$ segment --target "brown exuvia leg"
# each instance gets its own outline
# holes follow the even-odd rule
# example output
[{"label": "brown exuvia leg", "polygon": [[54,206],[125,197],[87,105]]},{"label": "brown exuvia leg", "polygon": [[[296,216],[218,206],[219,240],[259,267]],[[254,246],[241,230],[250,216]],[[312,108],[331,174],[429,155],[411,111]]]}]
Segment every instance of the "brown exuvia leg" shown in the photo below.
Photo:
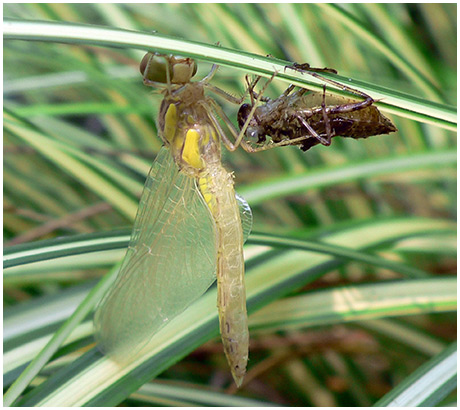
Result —
[{"label": "brown exuvia leg", "polygon": [[368,107],[374,103],[374,99],[365,93],[333,80],[324,77],[318,74],[318,72],[325,72],[337,74],[337,71],[329,68],[319,69],[310,67],[309,64],[301,64],[295,63],[287,68],[304,73],[304,72],[322,81],[333,85],[343,90],[348,91],[354,94],[365,98],[365,100],[360,102],[356,102],[334,106],[330,106],[326,108],[326,112],[329,114],[346,113],[356,111]]}]

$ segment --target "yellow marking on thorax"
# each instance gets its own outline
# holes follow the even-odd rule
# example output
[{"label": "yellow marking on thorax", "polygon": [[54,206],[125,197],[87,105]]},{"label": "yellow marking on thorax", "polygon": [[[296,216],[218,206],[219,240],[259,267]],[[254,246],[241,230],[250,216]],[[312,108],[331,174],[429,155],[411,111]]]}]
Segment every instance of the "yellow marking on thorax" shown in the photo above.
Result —
[{"label": "yellow marking on thorax", "polygon": [[193,129],[189,129],[186,134],[182,152],[182,159],[188,164],[194,168],[198,170],[204,168],[204,163],[201,157],[200,152],[200,134],[197,130]]},{"label": "yellow marking on thorax", "polygon": [[[183,133],[178,130],[178,121],[177,108],[175,104],[170,104],[165,114],[164,137],[166,141],[176,153],[181,152],[181,159],[190,166],[198,170],[202,169],[205,165],[200,154],[200,147],[203,142],[200,139],[200,133],[194,129],[189,129],[183,138]],[[188,121],[192,123],[193,117],[189,116]],[[204,138],[209,140],[209,137]]]},{"label": "yellow marking on thorax", "polygon": [[177,109],[175,105],[174,104],[170,104],[165,115],[164,134],[164,136],[166,140],[169,144],[173,144],[175,138],[177,127]]}]

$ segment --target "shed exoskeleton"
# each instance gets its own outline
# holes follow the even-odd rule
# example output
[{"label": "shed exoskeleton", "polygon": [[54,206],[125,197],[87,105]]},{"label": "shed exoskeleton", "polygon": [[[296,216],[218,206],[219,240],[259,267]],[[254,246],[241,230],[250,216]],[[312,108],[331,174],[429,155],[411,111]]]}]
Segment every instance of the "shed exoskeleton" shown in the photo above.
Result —
[{"label": "shed exoskeleton", "polygon": [[[296,86],[290,85],[277,99],[271,99],[261,95],[271,80],[265,84],[261,93],[257,94],[254,89],[260,78],[259,76],[251,83],[246,76],[248,90],[251,100],[251,104],[243,104],[240,108],[238,114],[238,123],[241,130],[246,127],[245,134],[255,146],[252,151],[260,151],[278,146],[299,145],[303,152],[318,144],[330,145],[333,137],[337,136],[348,137],[356,139],[393,132],[397,130],[391,121],[380,112],[374,104],[374,99],[366,94],[324,77],[317,72],[327,72],[336,73],[336,71],[328,68],[321,69],[313,68],[306,64],[295,64],[286,68],[304,72],[352,93],[365,99],[361,102],[347,97],[338,96],[326,93],[326,85],[323,86],[323,92],[316,92],[303,88],[295,90]],[[258,99],[262,102],[254,109]],[[267,143],[267,136],[271,139]]]}]

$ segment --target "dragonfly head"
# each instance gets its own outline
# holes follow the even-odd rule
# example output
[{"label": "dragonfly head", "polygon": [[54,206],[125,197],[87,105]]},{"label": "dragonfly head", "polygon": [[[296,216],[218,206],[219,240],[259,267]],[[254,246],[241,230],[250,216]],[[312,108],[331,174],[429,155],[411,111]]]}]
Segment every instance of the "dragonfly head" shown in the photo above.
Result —
[{"label": "dragonfly head", "polygon": [[197,63],[191,58],[182,57],[148,52],[143,58],[140,65],[140,73],[144,76],[144,80],[165,84],[169,82],[172,84],[184,84],[190,82],[191,78],[197,73]]}]

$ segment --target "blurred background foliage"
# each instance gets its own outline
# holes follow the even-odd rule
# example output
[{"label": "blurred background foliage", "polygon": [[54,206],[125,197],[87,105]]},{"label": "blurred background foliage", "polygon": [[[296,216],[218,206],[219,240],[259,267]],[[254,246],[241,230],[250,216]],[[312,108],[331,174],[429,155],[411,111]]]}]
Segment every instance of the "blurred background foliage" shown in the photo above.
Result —
[{"label": "blurred background foliage", "polygon": [[[81,45],[4,40],[4,104],[7,112],[32,133],[37,130],[44,139],[22,138],[8,130],[4,135],[4,244],[10,246],[64,236],[98,233],[131,226],[146,174],[161,145],[155,123],[161,97],[143,86],[138,68],[143,52]],[[4,4],[4,16],[21,19],[63,21],[155,32],[191,40],[288,60],[335,68],[340,74],[444,104],[456,106],[456,4],[349,4],[340,6],[304,4],[65,4]],[[392,344],[372,329],[341,323],[328,326],[252,335],[250,368],[267,366],[239,394],[281,405],[356,406],[372,404],[428,358],[401,342]],[[363,222],[391,218],[430,218],[454,222],[456,218],[456,171],[453,162],[443,163],[443,159],[426,167],[368,176],[347,183],[331,183],[282,196],[275,194],[252,205],[255,231],[304,237],[355,226]],[[315,172],[326,175],[330,170],[369,162],[441,152],[455,152],[456,136],[455,132],[395,116],[391,117],[400,132],[357,141],[335,138],[330,147],[317,146],[305,154],[293,146],[250,155],[242,150],[224,154],[225,167],[235,173],[236,189],[249,193],[280,178],[290,179]],[[4,300],[6,317],[35,300],[43,300],[102,276],[113,263],[112,259],[87,265],[52,266],[29,273],[23,270],[4,277]],[[400,244],[400,251],[386,249],[381,255],[424,270],[434,277],[453,275],[456,269],[451,234],[442,234],[418,248],[412,243]],[[384,281],[401,277],[397,273],[350,262],[338,270],[333,270],[295,294],[354,283]],[[455,339],[455,316],[452,312],[399,317],[399,324],[413,328],[442,344]],[[166,372],[163,378],[175,381],[193,382],[201,360],[226,370],[218,340],[213,340]],[[221,67],[212,83],[236,95],[244,93],[244,72]],[[274,80],[266,94],[275,98],[287,85]],[[238,108],[217,98],[230,118],[235,119]],[[210,63],[201,63],[196,78],[201,78],[210,70]],[[222,376],[214,375],[208,386],[222,387]],[[349,340],[357,341],[354,349],[346,345]],[[275,381],[282,373],[284,382]],[[69,160],[75,165],[70,173]]]}]

